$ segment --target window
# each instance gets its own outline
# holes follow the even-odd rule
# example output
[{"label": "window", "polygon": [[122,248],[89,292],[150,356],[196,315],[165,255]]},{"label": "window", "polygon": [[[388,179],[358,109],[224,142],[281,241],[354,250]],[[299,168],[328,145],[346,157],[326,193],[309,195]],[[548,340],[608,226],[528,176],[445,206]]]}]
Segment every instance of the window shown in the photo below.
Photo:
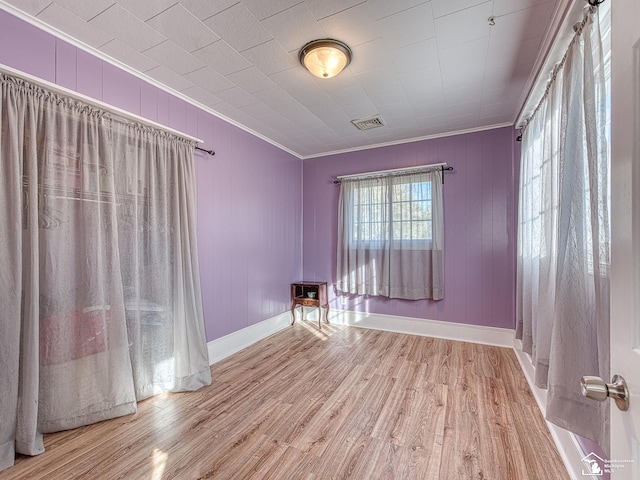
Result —
[{"label": "window", "polygon": [[608,152],[609,121],[606,114],[610,107],[608,69],[610,55],[608,43],[608,8],[611,2],[606,2],[599,7],[585,10],[582,22],[573,25],[574,35],[561,63],[557,66],[543,98],[523,130],[520,176],[516,304],[516,331],[523,344],[523,351],[530,354],[535,370],[536,383],[548,387],[546,410],[548,420],[602,445],[609,441],[602,425],[607,425],[608,409],[584,399],[579,390],[569,387],[586,367],[596,375],[605,375],[609,366],[609,321],[610,207],[609,184],[610,156]]},{"label": "window", "polygon": [[339,210],[337,288],[344,293],[387,296],[392,298],[421,299],[425,298],[438,299],[443,298],[443,222],[441,170],[435,169],[415,173],[344,180],[341,185]]},{"label": "window", "polygon": [[354,198],[352,209],[356,213],[353,217],[353,233],[352,242],[369,242],[370,246],[376,242],[380,242],[387,238],[397,241],[407,241],[422,242],[423,246],[431,242],[432,234],[432,194],[431,181],[418,181],[404,180],[388,188],[386,185],[366,186],[360,188]]}]

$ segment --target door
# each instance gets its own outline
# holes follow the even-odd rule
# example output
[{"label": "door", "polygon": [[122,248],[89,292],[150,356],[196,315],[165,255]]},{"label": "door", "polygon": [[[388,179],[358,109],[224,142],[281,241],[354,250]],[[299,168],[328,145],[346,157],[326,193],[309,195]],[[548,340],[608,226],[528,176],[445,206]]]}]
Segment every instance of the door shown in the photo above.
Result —
[{"label": "door", "polygon": [[627,479],[640,478],[640,158],[640,22],[640,2],[636,0],[611,0],[612,26],[612,106],[611,110],[612,132],[612,254],[611,279],[611,373],[621,375],[626,379],[630,394],[629,410],[623,413],[611,401],[611,459],[620,460],[621,464],[612,463],[612,478]]}]

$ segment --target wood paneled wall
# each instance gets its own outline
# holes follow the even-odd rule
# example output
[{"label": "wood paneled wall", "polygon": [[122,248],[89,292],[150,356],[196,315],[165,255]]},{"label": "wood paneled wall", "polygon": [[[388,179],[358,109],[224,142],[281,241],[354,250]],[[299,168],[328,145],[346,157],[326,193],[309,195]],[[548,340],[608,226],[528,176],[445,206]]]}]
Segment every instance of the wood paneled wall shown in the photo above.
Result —
[{"label": "wood paneled wall", "polygon": [[[514,329],[517,178],[519,144],[515,142],[516,130],[506,127],[492,130],[304,160],[304,239],[303,243],[305,280],[330,281],[331,308]],[[333,287],[336,268],[337,211],[339,186],[332,183],[336,176],[364,172],[436,163],[445,162],[454,168],[453,172],[445,174],[444,197],[445,223],[445,299],[441,301],[408,301],[388,299],[381,297],[336,297]]]},{"label": "wood paneled wall", "polygon": [[0,63],[97,99],[202,139],[206,148],[215,149],[216,155],[212,157],[200,152],[196,154],[198,201],[198,243],[207,338],[211,341],[286,311],[289,307],[289,284],[301,278],[301,254],[302,164],[301,160],[143,80],[0,10]]}]

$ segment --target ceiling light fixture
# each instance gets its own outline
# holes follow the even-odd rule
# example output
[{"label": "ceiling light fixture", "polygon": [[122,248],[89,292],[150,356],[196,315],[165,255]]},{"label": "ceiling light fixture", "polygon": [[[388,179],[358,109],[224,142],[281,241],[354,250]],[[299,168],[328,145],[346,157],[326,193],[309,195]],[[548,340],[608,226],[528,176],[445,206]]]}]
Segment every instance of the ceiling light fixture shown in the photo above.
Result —
[{"label": "ceiling light fixture", "polygon": [[337,40],[329,39],[321,39],[312,41],[303,46],[299,53],[299,62],[310,72],[317,77],[322,78],[330,78],[335,76],[341,72],[351,61],[352,53],[350,48],[344,43]]}]

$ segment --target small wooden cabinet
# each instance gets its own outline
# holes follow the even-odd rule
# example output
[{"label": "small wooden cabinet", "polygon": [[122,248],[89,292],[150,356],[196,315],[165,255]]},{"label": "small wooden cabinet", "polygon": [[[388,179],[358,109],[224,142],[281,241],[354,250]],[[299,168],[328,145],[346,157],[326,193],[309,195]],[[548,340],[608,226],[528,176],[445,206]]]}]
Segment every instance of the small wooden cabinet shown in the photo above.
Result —
[{"label": "small wooden cabinet", "polygon": [[301,320],[304,316],[304,306],[319,307],[318,322],[318,326],[321,330],[322,309],[324,308],[325,312],[325,322],[329,323],[328,318],[329,308],[327,290],[327,282],[308,282],[304,281],[291,284],[291,294],[292,304],[291,308],[292,320],[291,325],[295,324],[295,310],[298,305],[302,306]]}]

